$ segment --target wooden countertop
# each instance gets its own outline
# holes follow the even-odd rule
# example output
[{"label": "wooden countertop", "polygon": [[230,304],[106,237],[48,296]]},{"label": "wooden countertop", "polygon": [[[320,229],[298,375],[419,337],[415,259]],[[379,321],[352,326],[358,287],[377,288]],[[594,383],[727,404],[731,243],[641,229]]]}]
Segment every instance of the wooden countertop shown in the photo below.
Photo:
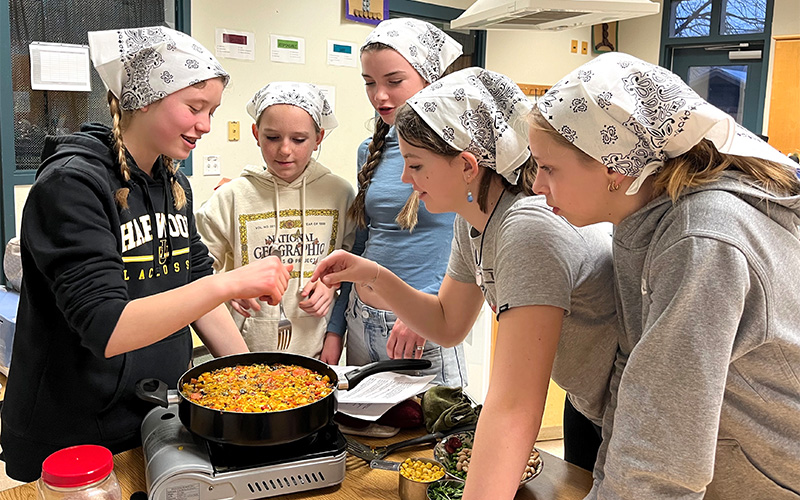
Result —
[{"label": "wooden countertop", "polygon": [[[370,469],[366,462],[349,454],[346,463],[346,478],[340,485],[327,488],[281,496],[280,499],[359,500],[398,500],[398,478],[395,472]],[[546,452],[541,452],[544,465],[542,473],[517,493],[515,500],[582,500],[591,488],[592,478],[590,473]],[[144,465],[141,447],[115,455],[115,471],[121,484],[123,500],[129,500],[132,493],[145,490]],[[0,492],[0,500],[27,500],[36,498],[35,483],[29,483]],[[399,460],[412,456],[432,458],[432,444],[401,450],[391,455],[388,459]],[[382,445],[421,435],[425,429],[403,431],[393,438],[379,440],[362,438],[358,439],[372,445]]]}]

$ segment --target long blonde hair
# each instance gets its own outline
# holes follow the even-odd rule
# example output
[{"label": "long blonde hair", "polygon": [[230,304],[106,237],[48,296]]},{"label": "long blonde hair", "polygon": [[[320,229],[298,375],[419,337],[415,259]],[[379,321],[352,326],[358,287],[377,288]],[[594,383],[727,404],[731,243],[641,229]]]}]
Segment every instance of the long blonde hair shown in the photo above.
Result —
[{"label": "long blonde hair", "polygon": [[[110,90],[107,95],[109,107],[113,122],[112,131],[114,142],[114,147],[120,167],[120,171],[125,184],[129,183],[131,177],[122,133],[129,123],[131,118],[136,111],[126,111],[121,109],[118,99]],[[179,163],[166,155],[161,155],[162,160],[169,173],[174,206],[179,210],[186,206],[187,201],[184,189],[176,179]],[[131,189],[127,187],[121,187],[115,191],[115,200],[122,209],[128,209],[127,198]]]},{"label": "long blonde hair", "polygon": [[[795,171],[786,165],[758,158],[732,155],[719,152],[711,141],[704,139],[687,152],[665,161],[663,166],[653,177],[653,197],[666,193],[675,202],[685,189],[707,184],[719,179],[725,170],[737,170],[755,179],[756,183],[768,191],[783,196],[800,195],[800,184]],[[565,138],[534,108],[529,120],[530,125],[536,129],[547,133],[559,144],[570,148],[580,153],[588,161],[596,161]]]}]

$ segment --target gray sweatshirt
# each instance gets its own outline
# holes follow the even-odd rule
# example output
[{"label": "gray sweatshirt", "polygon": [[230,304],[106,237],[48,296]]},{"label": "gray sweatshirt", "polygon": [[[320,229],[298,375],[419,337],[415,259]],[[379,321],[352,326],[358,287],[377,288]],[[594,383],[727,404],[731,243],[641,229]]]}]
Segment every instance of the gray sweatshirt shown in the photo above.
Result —
[{"label": "gray sweatshirt", "polygon": [[611,384],[612,398],[603,421],[604,440],[595,470],[595,485],[588,499],[800,499],[800,230],[800,197],[778,198],[748,183],[743,175],[728,171],[720,181],[688,191],[674,204],[663,195],[625,219],[616,229],[613,248],[618,307],[624,330]]}]

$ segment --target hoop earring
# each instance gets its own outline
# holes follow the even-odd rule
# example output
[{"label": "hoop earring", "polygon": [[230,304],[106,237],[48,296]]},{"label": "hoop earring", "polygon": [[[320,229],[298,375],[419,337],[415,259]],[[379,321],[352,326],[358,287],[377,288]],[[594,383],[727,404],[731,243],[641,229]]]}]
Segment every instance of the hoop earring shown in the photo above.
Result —
[{"label": "hoop earring", "polygon": [[620,185],[612,181],[613,182],[610,182],[608,186],[608,190],[609,192],[613,192],[617,191],[620,187]]},{"label": "hoop earring", "polygon": [[467,196],[467,201],[470,203],[474,201],[473,195],[471,191],[468,191]]}]

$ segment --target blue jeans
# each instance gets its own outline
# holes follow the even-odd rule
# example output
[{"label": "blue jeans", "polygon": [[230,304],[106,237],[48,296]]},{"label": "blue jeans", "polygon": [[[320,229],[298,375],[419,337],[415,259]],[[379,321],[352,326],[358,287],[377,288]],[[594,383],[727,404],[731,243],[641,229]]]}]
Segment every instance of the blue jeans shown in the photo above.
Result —
[{"label": "blue jeans", "polygon": [[[347,328],[346,364],[350,366],[360,366],[377,361],[390,359],[386,351],[387,341],[397,318],[393,312],[374,308],[360,301],[354,286],[351,291],[348,308],[346,312]],[[462,344],[451,348],[442,347],[432,341],[426,341],[422,358],[431,361],[432,365],[429,369],[417,371],[413,375],[435,375],[434,384],[452,387],[465,387],[467,383],[467,367]]]}]

